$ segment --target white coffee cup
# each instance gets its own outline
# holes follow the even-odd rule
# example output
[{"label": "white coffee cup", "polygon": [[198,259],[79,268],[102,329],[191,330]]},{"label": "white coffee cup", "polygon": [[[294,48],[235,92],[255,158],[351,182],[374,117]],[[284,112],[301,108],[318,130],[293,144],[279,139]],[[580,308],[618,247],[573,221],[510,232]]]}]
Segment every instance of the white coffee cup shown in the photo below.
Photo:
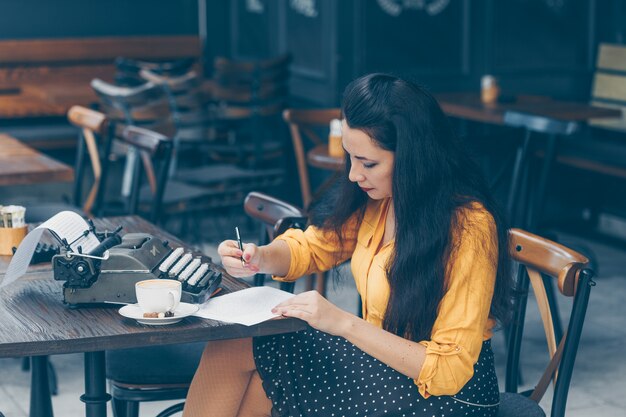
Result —
[{"label": "white coffee cup", "polygon": [[168,311],[173,311],[178,307],[180,300],[182,287],[180,282],[176,280],[166,279],[151,279],[137,282],[135,286],[137,302],[144,313],[164,313]]}]

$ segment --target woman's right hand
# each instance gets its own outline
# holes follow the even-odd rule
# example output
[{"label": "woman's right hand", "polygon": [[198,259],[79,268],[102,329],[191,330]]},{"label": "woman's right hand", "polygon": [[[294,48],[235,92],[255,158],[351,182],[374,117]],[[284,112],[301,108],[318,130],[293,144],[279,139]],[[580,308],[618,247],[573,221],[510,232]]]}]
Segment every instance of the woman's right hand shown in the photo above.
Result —
[{"label": "woman's right hand", "polygon": [[[234,277],[249,277],[259,272],[261,259],[261,250],[257,245],[250,243],[243,244],[243,253],[238,246],[237,241],[233,240],[224,240],[218,247],[218,251],[224,268],[228,274]],[[245,262],[242,265],[242,256]]]}]

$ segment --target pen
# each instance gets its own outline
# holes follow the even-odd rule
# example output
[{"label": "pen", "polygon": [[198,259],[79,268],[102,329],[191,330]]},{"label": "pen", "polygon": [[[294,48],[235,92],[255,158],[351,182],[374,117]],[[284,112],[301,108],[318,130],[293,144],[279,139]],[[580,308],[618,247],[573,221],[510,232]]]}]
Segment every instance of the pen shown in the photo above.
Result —
[{"label": "pen", "polygon": [[[235,227],[236,235],[236,237],[239,249],[243,252],[243,246],[238,227]],[[245,267],[245,262],[242,254],[241,260],[242,266]]]}]

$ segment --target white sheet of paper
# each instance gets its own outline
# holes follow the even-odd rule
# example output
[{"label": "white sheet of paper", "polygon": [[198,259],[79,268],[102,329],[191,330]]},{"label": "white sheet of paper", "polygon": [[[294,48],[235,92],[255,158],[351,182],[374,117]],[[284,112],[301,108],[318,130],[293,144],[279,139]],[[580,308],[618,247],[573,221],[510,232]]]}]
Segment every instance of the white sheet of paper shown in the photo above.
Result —
[{"label": "white sheet of paper", "polygon": [[90,233],[86,236],[82,236],[84,231],[89,229],[87,222],[77,213],[70,211],[64,211],[57,214],[46,221],[30,232],[22,241],[12,258],[4,278],[0,284],[0,288],[13,282],[19,278],[25,273],[27,269],[33,254],[44,230],[48,229],[56,233],[61,238],[65,238],[68,242],[72,242],[71,247],[75,252],[81,245],[82,253],[90,253],[100,242],[94,234]]},{"label": "white sheet of paper", "polygon": [[225,322],[242,324],[248,326],[253,325],[279,316],[272,313],[271,309],[285,300],[294,296],[294,294],[274,288],[262,286],[248,288],[243,290],[210,299],[200,306],[199,311],[194,314],[196,316]]}]

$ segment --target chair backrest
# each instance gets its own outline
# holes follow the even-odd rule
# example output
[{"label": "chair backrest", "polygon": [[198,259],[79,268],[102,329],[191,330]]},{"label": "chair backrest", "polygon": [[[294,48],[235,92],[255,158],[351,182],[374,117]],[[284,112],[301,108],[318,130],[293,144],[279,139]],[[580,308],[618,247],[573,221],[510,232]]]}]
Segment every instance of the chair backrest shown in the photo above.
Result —
[{"label": "chair backrest", "polygon": [[102,111],[109,119],[118,123],[145,127],[171,136],[173,126],[168,97],[161,85],[148,82],[138,86],[132,87],[117,86],[95,78],[90,85],[99,97]]},{"label": "chair backrest", "polygon": [[[307,161],[306,152],[311,147],[327,143],[328,139],[329,124],[332,119],[341,119],[341,111],[338,107],[329,109],[286,109],[283,113],[283,118],[288,125],[290,132],[297,165],[303,206],[307,208],[313,199],[313,195]],[[320,135],[320,131],[326,132],[324,135]]]},{"label": "chair backrest", "polygon": [[[248,137],[248,146],[252,151],[239,157],[249,167],[256,168],[264,161],[282,156],[285,137],[281,132],[282,122],[279,117],[286,105],[289,93],[288,85],[291,56],[287,54],[271,59],[243,61],[219,57],[214,60],[213,79],[205,85],[215,103],[214,112],[217,129],[222,131],[228,142],[239,148]],[[271,151],[265,147],[270,142],[277,144]]]},{"label": "chair backrest", "polygon": [[[595,284],[592,279],[593,273],[588,267],[589,262],[586,257],[559,244],[520,229],[509,229],[509,252],[512,259],[519,263],[518,284],[522,296],[517,300],[514,318],[511,328],[507,360],[506,385],[506,392],[517,392],[519,373],[519,356],[523,333],[523,326],[526,309],[526,293],[530,281],[539,308],[546,338],[550,360],[540,381],[529,395],[536,402],[540,401],[550,381],[554,382],[553,410],[552,416],[564,414],[570,382],[585,316],[591,287]],[[546,284],[552,285],[551,280],[556,280],[559,295],[574,298],[567,330],[560,341],[556,339],[553,320],[545,287]]]},{"label": "chair backrest", "polygon": [[143,181],[144,174],[152,195],[150,220],[156,222],[160,216],[164,193],[168,178],[168,173],[172,149],[172,143],[171,139],[159,133],[143,128],[135,126],[127,126],[122,129],[116,129],[115,139],[135,149],[139,156],[140,163],[135,163],[130,194],[127,200],[127,206],[129,213],[134,214],[138,212],[139,195]]},{"label": "chair backrest", "polygon": [[[303,210],[288,203],[265,194],[258,192],[250,192],[246,197],[244,201],[244,211],[251,217],[258,220],[262,223],[259,243],[260,245],[269,243],[277,236],[291,228],[305,229],[307,222],[307,217]],[[282,282],[280,286],[282,290],[293,292],[295,288],[295,282]],[[255,286],[263,285],[265,278],[265,274],[256,274],[254,281]]]},{"label": "chair backrest", "polygon": [[[74,205],[78,206],[82,203],[82,208],[86,215],[101,207],[101,191],[103,178],[107,176],[103,173],[102,155],[109,155],[111,140],[110,124],[108,118],[103,113],[80,106],[72,106],[68,112],[67,117],[72,124],[80,129],[77,151],[74,190]],[[89,159],[94,180],[84,201],[82,197],[82,191],[85,163],[85,149]]]},{"label": "chair backrest", "polygon": [[161,74],[150,70],[142,69],[139,73],[143,79],[151,83],[159,85],[163,88],[168,97],[173,120],[176,130],[176,142],[193,143],[203,142],[213,139],[212,133],[213,129],[212,123],[214,116],[211,111],[210,105],[212,102],[209,96],[204,90],[202,81],[196,72],[192,71],[176,76]]},{"label": "chair backrest", "polygon": [[593,79],[591,95],[591,104],[595,106],[620,109],[622,112],[622,118],[597,119],[590,121],[590,125],[623,132],[626,131],[626,45],[603,43],[599,45],[597,56],[596,70]]},{"label": "chair backrest", "polygon": [[115,66],[116,70],[115,77],[115,82],[117,85],[132,86],[138,86],[145,82],[143,78],[140,74],[140,71],[145,70],[153,72],[160,75],[171,77],[175,77],[188,73],[197,61],[197,59],[192,57],[166,61],[149,61],[141,60],[120,56],[115,59]]},{"label": "chair backrest", "polygon": [[246,197],[244,203],[244,210],[249,216],[262,222],[266,229],[269,242],[289,228],[299,228],[304,229],[307,222],[307,217],[303,210],[283,201],[259,192],[250,192]]}]

